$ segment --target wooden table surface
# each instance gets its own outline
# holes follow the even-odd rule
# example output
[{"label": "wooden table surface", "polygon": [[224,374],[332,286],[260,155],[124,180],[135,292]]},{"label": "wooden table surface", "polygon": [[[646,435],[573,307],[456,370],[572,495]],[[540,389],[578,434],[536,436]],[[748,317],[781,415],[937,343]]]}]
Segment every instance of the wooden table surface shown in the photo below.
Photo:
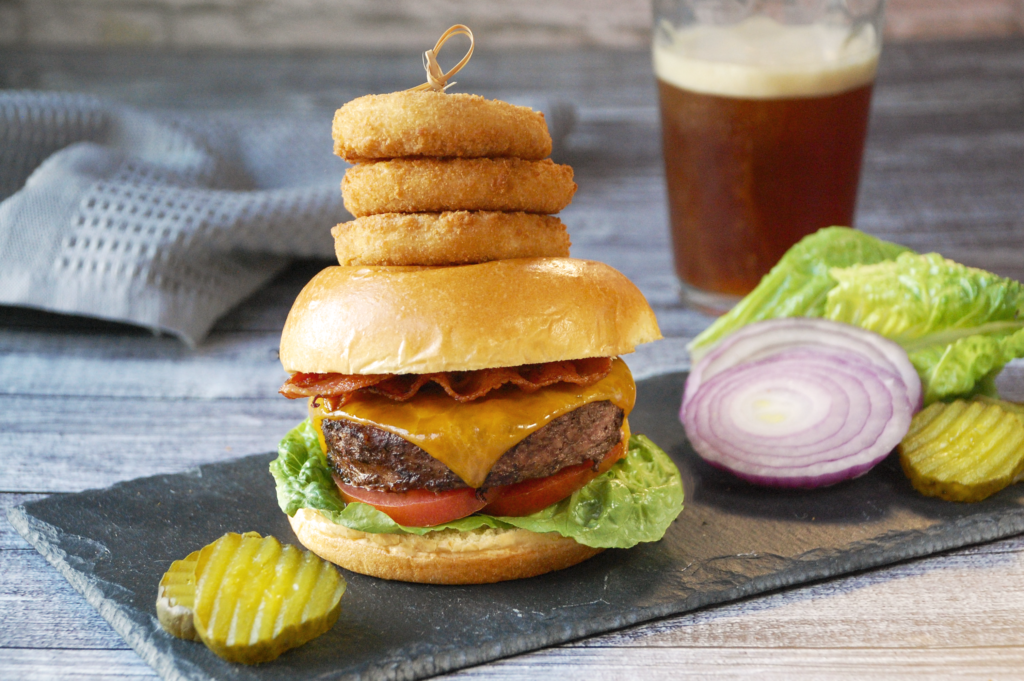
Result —
[{"label": "wooden table surface", "polygon": [[[198,349],[129,326],[0,306],[0,507],[243,455],[272,450],[281,434],[303,417],[304,405],[277,396],[284,375],[276,358],[278,335],[291,301],[307,279],[327,263],[301,262],[222,319]],[[834,678],[1020,678],[1024,665],[1024,536],[783,591],[488,664],[452,675],[461,678]],[[1024,39],[887,46],[875,95],[857,225],[874,234],[1024,280]],[[576,126],[555,159],[574,166],[580,188],[574,203],[562,215],[572,235],[574,256],[606,260],[636,281],[654,305],[667,338],[633,361],[639,373],[684,365],[683,343],[710,320],[678,305],[671,273],[655,93],[646,53],[591,52],[488,54],[480,49],[460,79],[460,91],[555,98],[576,104]],[[0,87],[81,90],[149,107],[212,111],[255,110],[276,115],[323,114],[325,129],[333,108],[355,95],[405,87],[421,78],[417,56],[91,53],[0,51]],[[155,675],[41,556],[0,519],[0,679],[146,677]],[[1023,383],[1011,376],[1003,385],[1020,396]]]}]

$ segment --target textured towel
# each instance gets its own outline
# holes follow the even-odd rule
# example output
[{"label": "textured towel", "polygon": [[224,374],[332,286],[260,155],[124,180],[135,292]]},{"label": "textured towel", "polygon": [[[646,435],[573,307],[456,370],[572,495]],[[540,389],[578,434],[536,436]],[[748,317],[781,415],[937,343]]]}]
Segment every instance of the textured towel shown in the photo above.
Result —
[{"label": "textured towel", "polygon": [[128,322],[175,334],[193,344],[202,339],[218,317],[269,280],[294,257],[332,257],[331,226],[347,218],[339,188],[346,164],[331,153],[330,112],[311,120],[258,117],[155,115],[81,95],[0,91],[0,302]]}]

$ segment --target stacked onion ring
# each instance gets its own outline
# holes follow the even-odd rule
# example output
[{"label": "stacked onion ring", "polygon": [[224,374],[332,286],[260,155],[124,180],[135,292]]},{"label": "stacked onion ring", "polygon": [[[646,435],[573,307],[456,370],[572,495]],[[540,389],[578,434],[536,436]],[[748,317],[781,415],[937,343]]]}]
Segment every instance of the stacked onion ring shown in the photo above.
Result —
[{"label": "stacked onion ring", "polygon": [[703,459],[750,482],[767,486],[810,488],[824,486],[860,476],[886,457],[907,433],[913,413],[921,406],[921,382],[905,351],[895,343],[861,328],[820,319],[788,318],[753,323],[732,334],[694,366],[687,381],[680,417],[692,446]]}]

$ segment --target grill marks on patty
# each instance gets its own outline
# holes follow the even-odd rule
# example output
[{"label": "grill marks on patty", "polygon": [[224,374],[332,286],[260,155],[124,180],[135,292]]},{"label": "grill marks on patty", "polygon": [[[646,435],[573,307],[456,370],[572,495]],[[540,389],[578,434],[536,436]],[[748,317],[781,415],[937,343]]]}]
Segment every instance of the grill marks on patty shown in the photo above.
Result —
[{"label": "grill marks on patty", "polygon": [[[390,432],[344,420],[325,420],[321,422],[328,449],[327,458],[333,470],[345,484],[381,491],[399,492],[423,488],[439,492],[468,486],[445,465],[414,444]],[[555,419],[508,450],[495,464],[484,483],[485,488],[514,484],[524,480],[549,476],[563,468],[588,462],[596,464],[620,441],[624,412],[609,401],[589,403]]]}]

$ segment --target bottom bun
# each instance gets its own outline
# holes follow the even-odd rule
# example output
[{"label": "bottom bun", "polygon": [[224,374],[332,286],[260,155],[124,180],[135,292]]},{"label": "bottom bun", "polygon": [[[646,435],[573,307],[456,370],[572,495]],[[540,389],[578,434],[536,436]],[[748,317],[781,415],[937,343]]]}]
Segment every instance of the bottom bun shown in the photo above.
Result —
[{"label": "bottom bun", "polygon": [[569,567],[600,553],[603,549],[589,547],[555,533],[537,533],[521,529],[502,529],[482,528],[468,532],[446,529],[422,535],[406,534],[375,534],[350,529],[332,522],[314,510],[300,509],[289,521],[300,542],[317,555],[351,571],[384,579],[433,584],[481,584],[530,577]]}]

